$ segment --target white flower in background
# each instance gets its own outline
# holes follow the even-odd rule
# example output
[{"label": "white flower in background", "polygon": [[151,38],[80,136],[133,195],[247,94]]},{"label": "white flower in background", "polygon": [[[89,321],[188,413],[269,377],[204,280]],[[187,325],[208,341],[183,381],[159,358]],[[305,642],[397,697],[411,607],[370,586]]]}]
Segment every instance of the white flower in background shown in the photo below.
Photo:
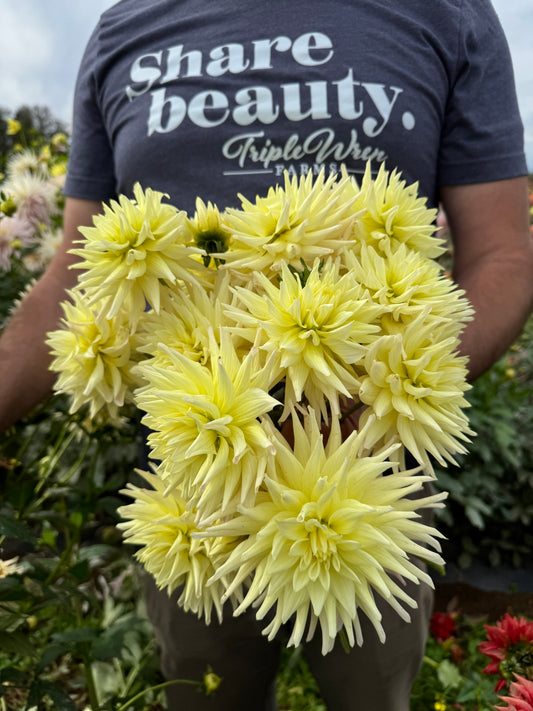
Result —
[{"label": "white flower in background", "polygon": [[50,217],[55,207],[56,187],[46,179],[41,176],[26,172],[14,175],[3,183],[3,190],[15,203],[18,216],[28,221],[36,228],[49,223]]},{"label": "white flower in background", "polygon": [[14,153],[9,159],[6,168],[6,174],[8,178],[14,178],[27,173],[46,178],[48,173],[47,166],[32,149],[25,149],[18,153]]},{"label": "white flower in background", "polygon": [[54,257],[63,239],[63,231],[60,227],[56,229],[46,229],[39,238],[36,248],[29,254],[24,257],[24,264],[29,271],[36,273],[43,271],[50,263]]},{"label": "white flower in background", "polygon": [[24,569],[22,565],[17,565],[18,557],[13,558],[4,560],[0,559],[0,580],[14,574],[21,574]]}]

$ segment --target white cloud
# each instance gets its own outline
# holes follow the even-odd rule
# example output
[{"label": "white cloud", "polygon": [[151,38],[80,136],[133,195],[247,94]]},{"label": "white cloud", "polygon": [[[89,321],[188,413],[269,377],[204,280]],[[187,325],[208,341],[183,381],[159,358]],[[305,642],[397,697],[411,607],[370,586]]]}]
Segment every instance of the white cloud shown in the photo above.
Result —
[{"label": "white cloud", "polygon": [[82,53],[91,31],[95,25],[101,12],[113,4],[114,0],[91,0],[82,3],[76,0],[22,0],[0,0],[2,23],[2,61],[7,64],[0,73],[0,107],[14,110],[23,104],[48,106],[57,117],[65,121],[70,119],[75,79]]},{"label": "white cloud", "polygon": [[48,66],[52,58],[54,42],[52,34],[46,26],[38,11],[29,13],[25,2],[2,7],[2,56],[7,65],[2,72],[1,83],[1,92],[2,102],[11,108],[23,103],[27,103],[27,96],[36,96],[34,103],[39,103],[46,98],[42,92],[41,80],[42,68]]},{"label": "white cloud", "polygon": [[530,172],[533,172],[533,44],[531,40],[533,33],[533,5],[531,0],[493,0],[493,4],[506,34],[512,56],[516,83],[518,100],[525,131],[526,155]]}]

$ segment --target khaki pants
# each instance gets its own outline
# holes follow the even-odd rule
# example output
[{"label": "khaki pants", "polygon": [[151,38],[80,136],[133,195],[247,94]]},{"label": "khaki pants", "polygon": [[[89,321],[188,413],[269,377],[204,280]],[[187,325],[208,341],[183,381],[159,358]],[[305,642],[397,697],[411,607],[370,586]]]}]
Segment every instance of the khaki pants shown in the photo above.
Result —
[{"label": "khaki pants", "polygon": [[[274,711],[277,707],[275,701],[275,682],[281,642],[269,642],[259,633],[264,624],[258,625],[251,612],[236,618],[227,617],[220,626],[216,620],[208,626],[193,615],[184,613],[176,604],[176,596],[169,598],[165,592],[158,591],[151,580],[147,581],[147,604],[160,646],[162,669],[166,679],[180,678],[201,680],[208,665],[224,680],[213,697],[202,696],[194,687],[178,685],[168,688],[169,711]],[[405,623],[385,602],[381,606],[387,639],[384,644],[380,643],[372,626],[362,614],[364,644],[348,653],[338,644],[326,657],[320,653],[321,636],[318,630],[313,641],[304,646],[305,656],[329,711],[408,711],[411,687],[420,667],[424,651],[433,597],[431,589],[425,584],[415,585],[407,583],[407,592],[418,601],[418,609],[411,611],[412,623]]]}]

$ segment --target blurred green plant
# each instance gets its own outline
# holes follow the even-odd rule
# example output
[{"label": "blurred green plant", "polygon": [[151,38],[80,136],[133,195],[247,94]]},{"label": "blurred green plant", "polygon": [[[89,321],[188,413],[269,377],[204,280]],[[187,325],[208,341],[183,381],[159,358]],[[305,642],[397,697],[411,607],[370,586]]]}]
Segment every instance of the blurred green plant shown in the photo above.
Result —
[{"label": "blurred green plant", "polygon": [[[131,477],[137,458],[139,435],[135,419],[125,420],[121,431],[105,427],[93,432],[82,419],[68,415],[68,404],[59,397],[42,406],[28,419],[5,433],[0,450],[0,539],[3,559],[12,560],[0,582],[0,697],[8,699],[8,708],[74,709],[87,702],[93,710],[118,707],[137,694],[164,682],[158,671],[153,636],[139,599],[140,579],[129,550],[122,547],[115,525],[118,519],[116,508],[123,503],[117,492]],[[157,693],[146,693],[124,708],[147,708],[146,703],[157,699]],[[20,707],[13,702],[13,694],[24,701]]]},{"label": "blurred green plant", "polygon": [[[461,615],[454,615],[454,627],[449,636],[444,639],[438,639],[433,633],[429,637],[421,670],[412,688],[410,711],[444,711],[458,708],[462,711],[492,711],[500,700],[495,691],[495,678],[482,672],[489,660],[478,649],[479,643],[487,639],[483,623]],[[452,619],[450,615],[438,614]]]},{"label": "blurred green plant", "polygon": [[468,448],[468,454],[458,457],[459,469],[454,467],[437,471],[437,486],[449,492],[446,508],[440,511],[438,526],[448,538],[445,554],[446,560],[456,562],[461,568],[468,568],[474,559],[493,566],[505,564],[516,567],[531,564],[533,549],[533,317],[525,327],[522,335],[508,353],[477,381],[468,396],[472,406],[469,412],[471,426],[477,434]]}]

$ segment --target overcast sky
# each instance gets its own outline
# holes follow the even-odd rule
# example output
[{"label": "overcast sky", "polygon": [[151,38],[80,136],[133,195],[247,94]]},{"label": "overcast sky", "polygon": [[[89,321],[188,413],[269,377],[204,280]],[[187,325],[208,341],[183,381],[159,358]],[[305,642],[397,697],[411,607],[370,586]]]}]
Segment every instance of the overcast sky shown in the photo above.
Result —
[{"label": "overcast sky", "polygon": [[[23,104],[48,106],[54,115],[68,123],[71,115],[73,89],[78,65],[87,39],[101,12],[113,4],[114,0],[0,0],[0,20],[2,31],[2,43],[0,65],[0,107],[14,110]],[[529,170],[533,173],[533,0],[493,0],[509,42],[514,63],[519,101],[525,127],[526,147]]]}]

